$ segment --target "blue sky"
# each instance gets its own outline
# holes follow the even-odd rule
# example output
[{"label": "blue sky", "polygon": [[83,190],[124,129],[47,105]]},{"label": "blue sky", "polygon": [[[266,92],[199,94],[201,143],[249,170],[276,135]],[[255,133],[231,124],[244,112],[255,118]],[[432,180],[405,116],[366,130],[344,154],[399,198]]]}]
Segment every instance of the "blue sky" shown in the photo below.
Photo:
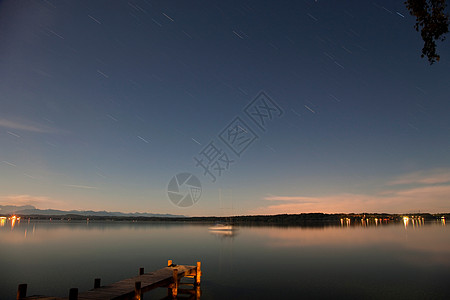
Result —
[{"label": "blue sky", "polygon": [[[274,213],[383,211],[387,212],[450,211],[450,101],[449,48],[446,42],[437,44],[442,61],[431,66],[420,56],[422,42],[402,1],[347,1],[343,3],[320,1],[164,1],[66,1],[2,1],[0,8],[0,201],[4,204],[31,204],[44,208],[138,211],[195,215]],[[172,204],[167,197],[167,185],[172,176],[186,171],[198,177],[202,184],[202,196],[195,205],[182,209]],[[235,117],[240,117],[259,137],[238,158],[220,141],[219,135]],[[193,161],[212,140],[235,161],[213,183]],[[244,109],[263,90],[285,113],[268,121],[265,133],[245,114]]]}]

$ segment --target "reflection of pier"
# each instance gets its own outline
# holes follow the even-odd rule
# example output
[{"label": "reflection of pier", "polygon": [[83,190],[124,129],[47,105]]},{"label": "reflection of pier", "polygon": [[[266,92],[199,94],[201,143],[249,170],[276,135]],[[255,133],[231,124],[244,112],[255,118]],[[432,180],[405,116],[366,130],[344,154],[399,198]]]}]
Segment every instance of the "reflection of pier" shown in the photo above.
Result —
[{"label": "reflection of pier", "polygon": [[[26,297],[27,284],[20,284],[18,288],[17,299],[28,299],[26,300],[37,299],[53,300],[60,299],[78,300],[111,299],[132,299],[139,300],[143,298],[143,294],[159,287],[164,287],[168,289],[168,298],[176,299],[178,294],[186,294],[191,296],[186,299],[200,299],[201,262],[197,262],[197,266],[177,265],[173,264],[169,259],[167,267],[153,272],[144,273],[144,268],[139,268],[139,275],[134,277],[125,279],[106,286],[101,286],[99,277],[94,280],[94,289],[78,294],[78,288],[70,288],[69,297],[65,298],[38,296],[34,296]],[[194,282],[181,282],[181,278],[191,278]],[[184,288],[184,286],[190,287],[192,288]]]}]

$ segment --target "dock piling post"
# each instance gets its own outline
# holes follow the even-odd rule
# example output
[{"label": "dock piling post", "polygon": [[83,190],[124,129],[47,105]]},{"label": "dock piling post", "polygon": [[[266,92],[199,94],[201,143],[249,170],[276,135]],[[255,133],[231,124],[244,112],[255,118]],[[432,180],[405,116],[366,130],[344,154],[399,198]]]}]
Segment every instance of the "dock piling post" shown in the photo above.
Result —
[{"label": "dock piling post", "polygon": [[22,299],[26,297],[27,288],[27,284],[19,284],[18,287],[17,296],[17,300]]},{"label": "dock piling post", "polygon": [[71,288],[69,291],[69,300],[77,300],[78,298],[78,288]]},{"label": "dock piling post", "polygon": [[137,281],[136,283],[135,281],[135,298],[133,299],[137,300],[140,300],[142,295],[141,286],[141,281]]},{"label": "dock piling post", "polygon": [[201,294],[201,290],[199,285],[195,286],[195,299],[198,300],[200,299]]},{"label": "dock piling post", "polygon": [[100,288],[101,284],[101,278],[95,278],[94,281],[94,288]]},{"label": "dock piling post", "polygon": [[142,266],[139,270],[139,275],[143,275],[144,273],[144,269]]},{"label": "dock piling post", "polygon": [[171,293],[173,298],[176,298],[178,293],[178,269],[173,269],[173,280],[174,282],[172,287],[172,291]]},{"label": "dock piling post", "polygon": [[201,262],[199,261],[197,262],[196,271],[195,280],[194,284],[196,285],[200,285],[201,279]]}]

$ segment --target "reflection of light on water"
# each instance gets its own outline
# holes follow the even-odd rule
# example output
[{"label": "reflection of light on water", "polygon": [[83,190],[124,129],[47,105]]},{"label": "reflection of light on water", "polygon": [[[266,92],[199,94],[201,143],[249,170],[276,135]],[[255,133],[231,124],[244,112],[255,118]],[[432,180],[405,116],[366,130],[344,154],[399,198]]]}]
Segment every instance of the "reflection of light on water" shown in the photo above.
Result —
[{"label": "reflection of light on water", "polygon": [[234,235],[233,231],[211,231],[209,232],[215,235],[231,236]]},{"label": "reflection of light on water", "polygon": [[446,225],[445,221],[445,217],[443,215],[441,218],[441,224],[445,226]]},{"label": "reflection of light on water", "polygon": [[362,218],[361,221],[361,225],[364,226],[369,226],[369,219],[367,218]]},{"label": "reflection of light on water", "polygon": [[228,231],[226,230],[209,230],[209,233],[218,237],[223,238],[232,238],[236,236],[237,234],[237,230],[235,229],[233,230]]},{"label": "reflection of light on water", "polygon": [[424,218],[422,217],[415,217],[413,216],[411,220],[414,228],[416,226],[418,227],[424,225]]},{"label": "reflection of light on water", "polygon": [[407,216],[403,217],[403,221],[405,229],[407,228],[409,221],[409,217],[405,217]]},{"label": "reflection of light on water", "polygon": [[6,222],[6,217],[0,217],[0,227],[4,227]]},{"label": "reflection of light on water", "polygon": [[403,217],[403,221],[405,228],[408,227],[409,224],[412,224],[413,228],[419,227],[425,225],[425,219],[422,217],[413,215],[413,216],[410,217],[406,216]]},{"label": "reflection of light on water", "polygon": [[19,223],[20,223],[20,217],[16,217],[14,214],[13,216],[8,219],[11,221],[11,229],[14,229],[16,221]]},{"label": "reflection of light on water", "polygon": [[345,221],[345,226],[348,227],[350,226],[350,219],[348,218],[342,218],[340,219],[341,227],[344,227],[344,223]]}]

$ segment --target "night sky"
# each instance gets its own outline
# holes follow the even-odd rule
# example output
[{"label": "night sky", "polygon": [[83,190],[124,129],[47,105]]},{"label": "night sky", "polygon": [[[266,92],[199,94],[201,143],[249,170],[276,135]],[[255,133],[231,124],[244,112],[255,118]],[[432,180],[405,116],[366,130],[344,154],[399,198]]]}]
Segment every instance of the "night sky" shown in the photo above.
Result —
[{"label": "night sky", "polygon": [[[42,208],[144,212],[196,215],[254,214],[318,212],[450,212],[450,49],[447,42],[437,43],[441,61],[431,66],[420,56],[423,43],[402,0],[388,1],[123,1],[7,1],[0,2],[0,204],[31,205]],[[184,172],[191,173],[201,181],[202,195],[195,204],[187,208],[176,207],[168,198],[167,189],[172,176]],[[213,179],[198,163],[211,142],[231,163]],[[262,100],[257,96],[266,95],[264,102],[274,109],[261,128],[244,109]],[[239,148],[235,153],[226,142],[235,119],[247,137],[238,138]]]}]

